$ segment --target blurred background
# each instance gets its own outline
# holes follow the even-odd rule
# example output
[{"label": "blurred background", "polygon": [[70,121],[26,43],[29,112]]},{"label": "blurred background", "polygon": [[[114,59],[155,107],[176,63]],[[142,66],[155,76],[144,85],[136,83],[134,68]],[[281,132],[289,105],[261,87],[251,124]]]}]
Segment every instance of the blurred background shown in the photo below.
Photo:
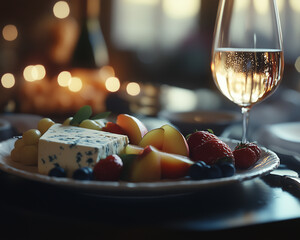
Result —
[{"label": "blurred background", "polygon": [[[73,114],[82,106],[88,104],[92,106],[95,113],[108,110],[115,113],[124,112],[148,116],[171,116],[164,112],[227,110],[239,111],[239,108],[227,100],[218,91],[213,81],[210,68],[210,57],[218,0],[71,0],[67,1],[47,0],[42,1],[36,0],[11,0],[1,2],[0,13],[0,104],[2,113],[29,113],[60,118]],[[298,27],[300,19],[300,0],[277,0],[281,21],[284,41],[285,69],[283,81],[277,92],[260,106],[268,106],[272,114],[273,106],[281,106],[276,100],[280,99],[289,106],[299,107],[300,102],[298,94],[300,90],[300,28]],[[286,115],[281,111],[276,121],[288,121],[299,120],[298,114]],[[264,1],[253,0],[263,19],[268,7]],[[258,106],[257,110],[259,117],[262,112],[266,115],[266,122],[274,121],[274,114],[268,119],[269,111],[260,111]],[[240,1],[240,9],[247,8],[250,0]]]}]

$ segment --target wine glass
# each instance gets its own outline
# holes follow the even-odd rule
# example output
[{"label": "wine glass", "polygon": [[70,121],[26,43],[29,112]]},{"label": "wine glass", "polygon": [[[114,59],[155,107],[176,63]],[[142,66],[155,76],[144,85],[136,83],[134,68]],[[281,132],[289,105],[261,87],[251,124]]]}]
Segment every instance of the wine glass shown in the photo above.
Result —
[{"label": "wine glass", "polygon": [[214,80],[218,88],[227,98],[241,107],[241,111],[243,115],[243,126],[242,143],[247,143],[247,131],[249,112],[252,106],[256,103],[261,101],[272,94],[278,86],[282,78],[284,66],[284,61],[282,43],[282,36],[280,23],[276,0],[261,0],[257,1],[253,0],[220,0],[219,5],[215,28],[212,56],[211,68]]}]

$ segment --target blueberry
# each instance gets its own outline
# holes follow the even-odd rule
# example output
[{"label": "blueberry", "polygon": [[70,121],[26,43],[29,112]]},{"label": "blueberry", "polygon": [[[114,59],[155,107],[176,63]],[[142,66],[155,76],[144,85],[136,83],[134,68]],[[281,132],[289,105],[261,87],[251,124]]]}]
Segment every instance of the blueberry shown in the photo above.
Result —
[{"label": "blueberry", "polygon": [[221,170],[223,177],[229,177],[234,175],[236,171],[234,164],[229,162],[221,162],[223,163],[218,163],[218,165]]},{"label": "blueberry", "polygon": [[84,167],[80,168],[74,171],[73,175],[73,179],[80,180],[93,180],[93,172],[92,168],[88,167]]},{"label": "blueberry", "polygon": [[212,165],[207,171],[206,174],[206,178],[210,179],[221,178],[222,176],[222,172],[220,168],[218,168],[220,167],[216,165]]},{"label": "blueberry", "polygon": [[201,161],[200,161],[198,162],[197,162],[192,165],[191,166],[189,170],[188,175],[189,176],[194,180],[198,180],[205,179],[206,177],[206,173],[208,170],[206,169],[211,168],[205,162]]},{"label": "blueberry", "polygon": [[59,167],[55,167],[50,170],[48,175],[54,177],[58,177],[63,178],[61,177],[66,177],[66,173],[64,169],[62,167],[58,166]]}]

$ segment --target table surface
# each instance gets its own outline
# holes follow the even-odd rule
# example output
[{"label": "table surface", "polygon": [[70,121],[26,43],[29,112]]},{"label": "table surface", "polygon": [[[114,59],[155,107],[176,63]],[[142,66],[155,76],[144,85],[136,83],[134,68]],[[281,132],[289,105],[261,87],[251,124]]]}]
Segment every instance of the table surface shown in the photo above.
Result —
[{"label": "table surface", "polygon": [[[191,194],[157,198],[124,198],[88,195],[79,193],[73,190],[61,188],[46,184],[23,179],[1,172],[0,179],[1,198],[0,203],[2,227],[13,228],[19,225],[30,237],[34,234],[38,235],[48,230],[49,226],[55,225],[59,229],[70,230],[74,229],[86,231],[92,227],[95,233],[116,229],[150,229],[160,231],[175,231],[191,232],[233,229],[252,226],[280,221],[290,221],[299,223],[300,211],[300,202],[298,196],[270,183],[266,177],[209,189],[205,189]],[[18,236],[19,232],[13,232]]]},{"label": "table surface", "polygon": [[[1,193],[0,204],[1,217],[0,222],[0,235],[18,239],[52,239],[63,233],[76,239],[88,237],[95,240],[99,235],[117,239],[130,237],[131,239],[142,236],[147,233],[148,239],[174,236],[175,239],[184,238],[190,234],[199,234],[217,232],[225,232],[232,231],[252,233],[261,230],[278,235],[284,229],[297,232],[297,226],[300,222],[300,186],[291,186],[285,183],[281,177],[270,175],[239,183],[205,189],[189,194],[165,197],[146,198],[131,198],[88,195],[69,189],[55,186],[48,184],[25,179],[0,171],[0,189]],[[300,169],[299,164],[294,164],[290,156],[281,156],[281,169],[291,169],[299,173]]]}]

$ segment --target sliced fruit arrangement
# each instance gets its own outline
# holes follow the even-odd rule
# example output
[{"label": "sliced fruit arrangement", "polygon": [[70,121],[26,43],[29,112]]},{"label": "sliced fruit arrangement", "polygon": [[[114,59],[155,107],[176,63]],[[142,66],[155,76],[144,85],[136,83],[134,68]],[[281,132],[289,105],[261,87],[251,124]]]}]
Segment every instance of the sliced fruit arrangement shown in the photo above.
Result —
[{"label": "sliced fruit arrangement", "polygon": [[[130,143],[125,145],[121,153],[109,155],[100,160],[93,165],[85,166],[78,164],[78,168],[73,172],[69,172],[58,164],[48,171],[48,175],[54,177],[71,177],[77,180],[118,181],[146,182],[159,181],[162,179],[186,179],[197,180],[227,177],[234,175],[237,169],[246,169],[254,165],[260,159],[261,151],[258,146],[253,143],[239,144],[232,150],[229,146],[210,131],[197,131],[187,136],[187,140],[175,127],[167,124],[155,129],[148,131],[144,124],[140,120],[133,116],[126,114],[119,114],[116,119],[116,122],[108,122],[105,118],[109,116],[109,112],[101,113],[93,117],[90,106],[83,106],[74,116],[67,119],[63,122],[62,126],[69,128],[87,128],[92,130],[109,132],[109,134],[117,134],[126,135]],[[55,124],[50,118],[43,118],[38,124],[37,129],[32,129],[27,131],[15,142],[15,146],[11,153],[11,160],[28,165],[32,165],[41,164],[38,160],[38,147],[39,139]]]}]

